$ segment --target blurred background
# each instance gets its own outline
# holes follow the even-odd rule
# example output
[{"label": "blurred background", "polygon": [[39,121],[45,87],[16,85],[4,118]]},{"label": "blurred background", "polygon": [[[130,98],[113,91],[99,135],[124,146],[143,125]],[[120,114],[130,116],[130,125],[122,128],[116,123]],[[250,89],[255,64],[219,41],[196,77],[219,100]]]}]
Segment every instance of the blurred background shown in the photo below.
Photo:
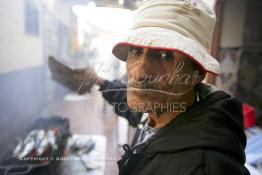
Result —
[{"label": "blurred background", "polygon": [[[81,136],[97,136],[92,139],[102,146],[98,156],[105,156],[99,168],[92,168],[96,171],[82,171],[78,174],[101,174],[112,175],[118,173],[116,161],[121,154],[120,146],[131,141],[134,128],[127,127],[127,122],[122,118],[117,117],[108,103],[104,101],[97,87],[93,87],[90,94],[78,95],[50,78],[51,74],[48,65],[48,57],[52,56],[72,69],[83,68],[90,66],[94,68],[98,75],[108,80],[121,79],[125,73],[125,63],[119,61],[112,55],[111,51],[114,44],[130,27],[134,11],[142,2],[141,0],[14,0],[1,0],[0,5],[0,119],[0,152],[4,153],[9,144],[13,143],[15,139],[20,138],[31,128],[39,124],[39,119],[48,118],[52,116],[58,116],[69,121],[71,134],[77,134]],[[262,85],[261,81],[262,71],[262,2],[258,0],[206,0],[209,6],[215,10],[217,17],[217,24],[213,39],[213,43],[210,52],[221,63],[222,73],[218,78],[208,74],[206,81],[215,85],[232,95],[237,97],[245,103],[245,124],[247,136],[251,138],[255,134],[256,146],[261,137],[262,117]],[[248,160],[251,166],[261,172],[262,150],[250,148]],[[3,169],[12,164],[1,161],[6,155],[0,154],[0,165]],[[68,172],[72,171],[77,175],[77,171],[71,168]],[[253,144],[253,140],[247,143]],[[67,174],[61,170],[61,174]]]}]

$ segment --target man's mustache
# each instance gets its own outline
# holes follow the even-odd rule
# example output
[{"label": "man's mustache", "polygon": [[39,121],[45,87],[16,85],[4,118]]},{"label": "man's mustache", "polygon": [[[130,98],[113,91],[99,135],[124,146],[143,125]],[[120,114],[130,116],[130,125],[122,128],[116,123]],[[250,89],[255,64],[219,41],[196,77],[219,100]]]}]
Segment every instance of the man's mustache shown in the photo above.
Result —
[{"label": "man's mustache", "polygon": [[135,80],[133,79],[134,80],[129,80],[128,83],[128,87],[130,87],[142,89],[149,89],[158,90],[158,88],[156,84],[149,81],[144,80],[142,81]]}]

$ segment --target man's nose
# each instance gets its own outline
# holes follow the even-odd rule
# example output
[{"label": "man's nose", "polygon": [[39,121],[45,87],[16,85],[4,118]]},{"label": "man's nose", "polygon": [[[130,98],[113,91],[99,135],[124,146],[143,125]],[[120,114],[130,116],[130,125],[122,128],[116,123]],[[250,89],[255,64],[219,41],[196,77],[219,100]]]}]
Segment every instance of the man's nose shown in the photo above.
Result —
[{"label": "man's nose", "polygon": [[150,78],[152,78],[157,75],[157,71],[155,70],[156,68],[153,62],[153,58],[152,58],[146,54],[142,56],[140,60],[141,60],[141,61],[138,67],[137,72],[138,73],[137,80],[140,81],[150,81]]}]

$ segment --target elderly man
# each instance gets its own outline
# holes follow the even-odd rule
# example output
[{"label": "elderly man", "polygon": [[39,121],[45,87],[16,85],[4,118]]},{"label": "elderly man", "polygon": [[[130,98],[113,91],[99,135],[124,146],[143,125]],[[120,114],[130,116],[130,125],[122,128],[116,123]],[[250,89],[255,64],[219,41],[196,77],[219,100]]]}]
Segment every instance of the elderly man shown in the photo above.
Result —
[{"label": "elderly man", "polygon": [[118,58],[125,61],[128,75],[127,100],[128,106],[133,110],[148,114],[146,122],[136,139],[136,143],[131,149],[128,145],[124,146],[126,153],[118,163],[119,167],[119,174],[128,175],[168,175],[172,174],[179,175],[203,174],[212,175],[233,175],[250,174],[244,166],[245,160],[244,150],[246,142],[246,138],[243,129],[243,117],[240,102],[222,91],[218,91],[202,83],[207,71],[214,74],[219,74],[219,63],[208,54],[215,23],[215,16],[212,10],[201,0],[147,0],[138,10],[135,15],[132,30],[113,49],[113,54]]},{"label": "elderly man", "polygon": [[[136,12],[132,29],[113,49],[113,54],[121,60],[126,61],[126,65],[128,77],[128,85],[123,84],[118,81],[110,82],[93,74],[96,84],[100,85],[104,98],[114,105],[117,113],[126,117],[133,126],[137,125],[143,112],[146,117],[141,123],[142,124],[132,146],[124,145],[125,154],[118,162],[120,175],[211,175],[248,175],[249,171],[245,167],[245,157],[244,150],[246,143],[246,139],[243,129],[243,117],[241,104],[237,99],[202,82],[207,72],[219,75],[219,63],[209,55],[210,44],[215,24],[215,16],[212,10],[200,0],[147,0]],[[129,107],[124,106],[126,101]]]}]

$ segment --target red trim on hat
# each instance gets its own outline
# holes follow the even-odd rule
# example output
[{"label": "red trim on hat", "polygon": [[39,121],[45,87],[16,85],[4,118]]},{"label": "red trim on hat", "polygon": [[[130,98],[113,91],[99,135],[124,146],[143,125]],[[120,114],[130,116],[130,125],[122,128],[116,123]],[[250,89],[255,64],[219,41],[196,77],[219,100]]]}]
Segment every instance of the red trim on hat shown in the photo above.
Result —
[{"label": "red trim on hat", "polygon": [[114,50],[115,50],[117,46],[121,45],[125,45],[139,47],[151,49],[167,50],[177,51],[183,54],[191,59],[195,62],[205,71],[211,73],[215,75],[219,75],[219,74],[212,71],[206,69],[206,67],[205,69],[203,65],[190,55],[186,53],[185,52],[175,48],[167,48],[163,47],[151,46],[145,46],[137,44],[130,43],[126,42],[121,42],[117,44],[113,47],[112,53],[114,54]]}]

